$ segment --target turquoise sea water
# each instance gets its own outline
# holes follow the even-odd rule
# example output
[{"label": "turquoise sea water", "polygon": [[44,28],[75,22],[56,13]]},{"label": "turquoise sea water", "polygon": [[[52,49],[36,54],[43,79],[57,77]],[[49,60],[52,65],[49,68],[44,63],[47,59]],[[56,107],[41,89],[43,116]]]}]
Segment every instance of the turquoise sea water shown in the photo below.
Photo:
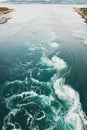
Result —
[{"label": "turquoise sea water", "polygon": [[[78,5],[45,5],[39,4],[35,5],[19,4],[14,5],[12,4],[2,4],[2,6],[7,6],[16,10],[9,15],[13,18],[9,22],[0,26],[0,130],[87,130],[87,121],[86,117],[87,111],[86,95],[87,89],[86,90],[87,82],[87,62],[86,58],[87,52],[87,32],[86,25],[78,14],[74,11],[73,7]],[[86,6],[85,4],[81,6]]]}]

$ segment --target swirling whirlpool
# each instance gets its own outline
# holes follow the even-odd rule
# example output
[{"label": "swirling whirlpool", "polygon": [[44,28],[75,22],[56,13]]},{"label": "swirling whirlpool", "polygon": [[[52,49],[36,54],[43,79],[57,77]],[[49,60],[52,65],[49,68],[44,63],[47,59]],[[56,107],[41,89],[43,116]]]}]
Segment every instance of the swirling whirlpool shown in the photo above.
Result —
[{"label": "swirling whirlpool", "polygon": [[[2,95],[0,107],[0,108],[5,110],[4,111],[2,118],[2,130],[86,130],[87,128],[87,122],[86,117],[81,107],[80,101],[79,98],[79,94],[74,90],[69,85],[65,84],[65,75],[69,72],[69,68],[66,62],[57,56],[54,52],[59,47],[58,43],[54,42],[52,42],[50,46],[50,44],[46,46],[40,45],[37,46],[33,45],[28,49],[23,59],[17,59],[18,63],[19,64],[14,64],[12,68],[9,69],[10,73],[10,78],[11,78],[10,82],[9,80],[5,82],[2,88],[1,95]],[[14,79],[13,76],[14,72],[15,74]],[[27,61],[25,60],[28,59]]]}]

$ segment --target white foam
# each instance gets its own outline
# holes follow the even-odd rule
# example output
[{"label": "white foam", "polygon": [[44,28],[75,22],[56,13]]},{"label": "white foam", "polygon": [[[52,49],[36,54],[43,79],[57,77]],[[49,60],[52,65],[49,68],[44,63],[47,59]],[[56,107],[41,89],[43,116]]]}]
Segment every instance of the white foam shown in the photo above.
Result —
[{"label": "white foam", "polygon": [[51,44],[50,42],[50,46],[53,48],[58,48],[59,46],[60,45],[56,42],[52,42]]},{"label": "white foam", "polygon": [[15,80],[10,82],[8,81],[7,80],[6,85],[9,85],[17,83],[22,84],[24,82],[20,80]]},{"label": "white foam", "polygon": [[68,110],[66,116],[65,115],[65,120],[66,124],[71,124],[74,128],[76,130],[83,130],[83,126],[86,125],[87,125],[87,121],[85,117],[87,116],[83,113],[83,111],[81,107],[80,99],[79,98],[79,94],[73,89],[69,86],[67,84],[66,86],[63,78],[60,78],[58,79],[54,82],[54,87],[53,85],[56,94],[58,97],[58,98],[64,102],[64,105],[67,109]]},{"label": "white foam", "polygon": [[87,40],[86,41],[85,39],[84,44],[87,45]]},{"label": "white foam", "polygon": [[[82,109],[81,106],[80,100],[79,98],[79,94],[72,88],[71,87],[71,86],[65,84],[65,79],[61,78],[58,78],[57,74],[56,74],[52,77],[51,81],[52,81],[55,94],[57,95],[60,100],[62,100],[63,103],[64,101],[64,106],[67,110],[67,115],[64,116],[65,122],[67,126],[66,128],[69,127],[67,128],[72,129],[72,127],[76,130],[83,130],[83,126],[86,125],[87,125],[87,120],[85,118],[85,114],[84,114]],[[58,57],[56,56],[54,56],[50,59],[46,57],[45,56],[42,60],[43,64],[49,66],[47,67],[52,67],[56,69],[58,70],[56,71],[62,70],[60,69],[65,69],[67,66],[66,62]]]},{"label": "white foam", "polygon": [[[38,120],[38,121],[44,118],[45,118],[45,113],[46,112],[42,111],[43,115],[41,117],[37,117],[36,120]],[[39,112],[37,116],[40,114]]]},{"label": "white foam", "polygon": [[59,98],[65,101],[67,101],[67,105],[69,102],[71,106],[74,102],[74,98],[75,100],[76,95],[75,91],[70,87],[69,86],[64,84],[64,79],[62,78],[57,79],[54,83],[54,88],[55,92],[58,96]]},{"label": "white foam", "polygon": [[43,57],[42,59],[42,63],[47,66],[49,67],[53,67],[53,68],[58,70],[58,71],[67,67],[66,63],[61,59],[59,57],[55,56],[54,56],[50,59],[46,57]]},{"label": "white foam", "polygon": [[65,62],[63,62],[65,61],[56,56],[53,56],[52,59],[53,64],[55,68],[60,69],[66,68],[67,66]]},{"label": "white foam", "polygon": [[70,114],[71,113],[67,114],[66,118],[65,119],[66,124],[72,124],[70,125],[74,127],[74,130],[83,130],[83,125],[80,117],[78,113],[72,113]]}]

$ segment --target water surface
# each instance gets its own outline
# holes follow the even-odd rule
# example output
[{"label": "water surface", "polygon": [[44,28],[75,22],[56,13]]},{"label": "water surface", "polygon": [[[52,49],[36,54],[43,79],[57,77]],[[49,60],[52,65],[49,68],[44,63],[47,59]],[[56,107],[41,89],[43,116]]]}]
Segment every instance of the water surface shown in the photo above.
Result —
[{"label": "water surface", "polygon": [[[74,11],[73,7],[77,7],[77,5],[72,5],[50,4],[45,5],[41,4],[29,4],[31,5],[23,4],[5,4],[1,6],[5,6],[16,9],[14,10],[16,11],[9,14],[13,18],[9,22],[0,26],[0,114],[0,118],[1,122],[0,125],[1,129],[6,130],[18,129],[23,130],[86,130],[87,121],[86,119],[85,112],[87,115],[87,101],[86,103],[87,95],[87,57],[87,26],[82,18]],[[86,5],[81,5],[83,6],[85,7]],[[82,6],[78,5],[80,7]]]}]

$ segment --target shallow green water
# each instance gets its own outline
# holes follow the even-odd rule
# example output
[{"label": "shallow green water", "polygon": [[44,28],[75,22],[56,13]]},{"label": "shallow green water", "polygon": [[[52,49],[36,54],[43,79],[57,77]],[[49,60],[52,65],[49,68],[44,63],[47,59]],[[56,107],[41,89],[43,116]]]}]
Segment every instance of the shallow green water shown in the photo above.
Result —
[{"label": "shallow green water", "polygon": [[[86,42],[87,31],[86,30],[86,26],[79,16],[74,11],[71,5],[17,5],[9,5],[9,7],[13,7],[17,10],[10,15],[14,18],[6,24],[0,26],[0,121],[1,119],[0,128],[2,130],[49,130],[87,130],[87,123],[86,116],[82,109],[86,112],[86,107],[87,105],[84,99],[86,95],[86,77],[86,67],[87,63],[86,58],[87,49]],[[81,103],[79,102],[81,97]]]}]

